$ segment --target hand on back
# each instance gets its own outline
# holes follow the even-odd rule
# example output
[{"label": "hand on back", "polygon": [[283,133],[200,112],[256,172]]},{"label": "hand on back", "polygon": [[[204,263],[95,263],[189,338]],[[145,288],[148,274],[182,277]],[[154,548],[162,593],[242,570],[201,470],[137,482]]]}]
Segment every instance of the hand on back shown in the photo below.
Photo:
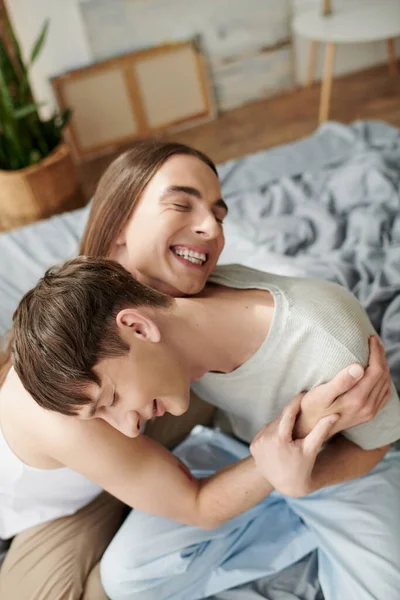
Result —
[{"label": "hand on back", "polygon": [[[370,349],[369,364],[365,370],[358,364],[352,365],[339,372],[332,380],[313,389],[303,395],[301,402],[301,411],[295,427],[295,437],[303,438],[309,432],[322,417],[338,413],[340,417],[335,426],[332,433],[336,433],[363,423],[373,420],[389,399],[391,380],[389,369],[385,356],[385,351],[377,335],[370,337],[369,344]],[[355,373],[351,375],[354,367]]]}]

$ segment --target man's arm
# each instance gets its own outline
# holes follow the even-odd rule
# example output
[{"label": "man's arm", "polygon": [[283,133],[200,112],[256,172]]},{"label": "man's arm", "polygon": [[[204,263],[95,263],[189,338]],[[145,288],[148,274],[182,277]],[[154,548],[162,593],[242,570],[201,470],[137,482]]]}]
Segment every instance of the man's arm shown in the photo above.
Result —
[{"label": "man's arm", "polygon": [[[100,419],[86,421],[57,415],[57,425],[46,429],[46,443],[51,449],[51,456],[62,464],[79,472],[127,504],[142,511],[206,529],[214,528],[254,506],[272,491],[273,487],[257,467],[252,456],[237,462],[204,479],[195,479],[176,457],[157,443],[143,435],[133,439],[126,437]],[[332,425],[330,416],[311,431],[308,443],[313,452],[303,453],[300,445],[285,456],[284,465],[290,472],[289,479],[299,488],[307,485],[302,479],[310,476],[317,454]],[[285,451],[286,442],[282,442],[277,427],[271,427],[266,439],[276,455]]]},{"label": "man's arm", "polygon": [[205,479],[196,479],[174,455],[156,442],[143,435],[133,439],[126,437],[101,420],[83,421],[67,419],[63,428],[58,430],[57,438],[50,441],[54,458],[66,466],[79,472],[131,507],[162,517],[169,518],[205,529],[212,529],[255,505],[271,492],[273,488],[257,469],[252,457],[240,461]]},{"label": "man's arm", "polygon": [[324,487],[342,483],[362,476],[370,471],[385,455],[390,447],[389,445],[379,448],[371,450],[364,450],[352,442],[340,435],[328,443],[322,452],[318,455],[313,469],[308,487],[304,491],[304,495],[308,494]]},{"label": "man's arm", "polygon": [[[319,419],[333,413],[341,415],[339,419],[332,429],[332,434],[367,421],[371,421],[388,400],[390,393],[390,375],[383,347],[377,335],[370,338],[370,353],[369,364],[364,374],[359,364],[358,383],[351,388],[350,381],[353,377],[350,372],[343,370],[326,386],[322,385],[312,390],[302,400],[302,411],[296,424],[295,433],[296,437],[304,437]],[[355,479],[369,472],[384,457],[390,446],[386,445],[372,450],[365,450],[341,435],[329,442],[318,456],[312,474],[309,487],[303,490],[304,495],[324,487]],[[346,385],[350,390],[343,394],[336,393]]]},{"label": "man's arm", "polygon": [[[306,495],[311,487],[312,471],[321,445],[328,437],[332,428],[338,419],[339,415],[331,415],[320,420],[309,434],[303,439],[294,439],[294,426],[300,409],[301,395],[297,395],[287,406],[280,417],[262,427],[253,440],[250,446],[251,453],[255,460],[256,464],[267,480],[271,482],[277,490],[288,496],[299,497]],[[274,445],[270,442],[274,440]]]},{"label": "man's arm", "polygon": [[[277,490],[287,495],[303,496],[323,487],[340,483],[360,477],[370,471],[383,457],[389,449],[388,445],[371,450],[365,450],[341,436],[327,444],[319,454],[308,477],[298,478],[291,469],[295,463],[289,449],[297,448],[295,444],[301,444],[322,420],[334,416],[338,417],[330,430],[330,437],[344,429],[372,420],[387,402],[390,394],[390,375],[383,347],[377,335],[370,338],[370,353],[369,364],[365,372],[360,365],[356,365],[358,372],[349,367],[340,371],[334,379],[304,394],[299,394],[298,401],[301,408],[293,428],[287,438],[287,445],[276,453],[277,446],[272,447],[268,436],[272,423],[263,427],[252,442],[251,450],[260,469]],[[303,467],[299,461],[298,468]]]}]

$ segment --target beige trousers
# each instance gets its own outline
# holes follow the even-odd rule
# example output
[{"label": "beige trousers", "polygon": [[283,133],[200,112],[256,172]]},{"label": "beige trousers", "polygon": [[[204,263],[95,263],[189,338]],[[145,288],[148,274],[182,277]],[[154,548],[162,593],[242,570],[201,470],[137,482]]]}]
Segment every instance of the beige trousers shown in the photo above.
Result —
[{"label": "beige trousers", "polygon": [[122,522],[126,508],[120,501],[103,492],[99,497],[73,515],[57,519],[26,530],[14,538],[0,570],[0,599],[7,600],[105,600],[106,596],[102,590],[99,578],[95,572],[91,577],[91,570],[98,562]]},{"label": "beige trousers", "polygon": [[[99,561],[106,548],[119,528],[128,509],[119,501],[106,493],[102,493],[99,497],[73,515],[54,520],[26,530],[14,538],[0,569],[0,600],[107,600],[101,585],[99,574]],[[190,406],[186,414],[178,418],[167,414],[149,424],[146,433],[168,447],[174,446],[185,437],[196,423],[210,424],[214,409],[193,395]]]}]

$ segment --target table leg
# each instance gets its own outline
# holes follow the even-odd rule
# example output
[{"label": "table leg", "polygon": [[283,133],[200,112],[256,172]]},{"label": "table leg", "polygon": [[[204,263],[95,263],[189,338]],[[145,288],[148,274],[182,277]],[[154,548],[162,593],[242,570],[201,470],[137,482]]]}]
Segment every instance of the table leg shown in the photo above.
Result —
[{"label": "table leg", "polygon": [[388,64],[389,73],[392,77],[398,74],[396,54],[395,39],[393,38],[388,38],[387,41]]},{"label": "table leg", "polygon": [[331,94],[333,72],[335,56],[335,43],[331,42],[326,44],[322,85],[321,90],[319,121],[321,123],[327,120],[329,115],[330,98]]},{"label": "table leg", "polygon": [[311,41],[310,44],[309,49],[308,66],[307,73],[306,86],[309,87],[313,84],[315,78],[315,74],[317,57],[319,43],[316,41]]}]

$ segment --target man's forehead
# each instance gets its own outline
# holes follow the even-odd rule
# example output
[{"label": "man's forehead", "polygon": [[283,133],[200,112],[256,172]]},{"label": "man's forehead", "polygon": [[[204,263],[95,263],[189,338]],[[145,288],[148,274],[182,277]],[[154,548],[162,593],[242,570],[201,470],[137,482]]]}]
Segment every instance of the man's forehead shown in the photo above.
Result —
[{"label": "man's forehead", "polygon": [[[220,182],[218,176],[210,166],[199,158],[191,155],[184,155],[174,155],[168,158],[155,174],[150,182],[159,186],[178,185],[199,187],[200,186],[211,186],[220,189]],[[188,165],[188,160],[192,164]],[[186,165],[181,163],[186,161]]]}]

